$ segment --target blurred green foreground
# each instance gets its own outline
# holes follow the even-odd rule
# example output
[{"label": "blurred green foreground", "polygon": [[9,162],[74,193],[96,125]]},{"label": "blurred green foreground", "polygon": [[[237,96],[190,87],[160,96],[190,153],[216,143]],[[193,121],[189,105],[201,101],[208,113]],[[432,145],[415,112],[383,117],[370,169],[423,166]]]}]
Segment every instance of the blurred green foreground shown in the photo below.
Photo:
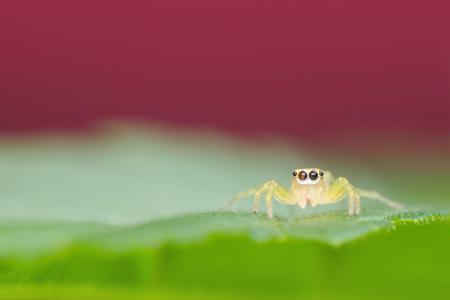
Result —
[{"label": "blurred green foreground", "polygon": [[[0,146],[0,299],[231,299],[265,299],[274,298],[317,299],[448,299],[450,292],[450,221],[448,217],[450,190],[446,165],[440,159],[419,161],[415,158],[372,157],[370,161],[352,156],[337,156],[332,148],[327,155],[312,155],[306,150],[278,141],[242,145],[232,139],[209,134],[199,135],[170,135],[133,128],[75,138],[51,136],[28,139],[3,139]],[[275,205],[275,220],[249,213],[250,201],[243,201],[237,212],[219,210],[237,192],[270,179],[287,184],[291,169],[300,166],[319,166],[347,177],[358,186],[376,189],[405,204],[404,211],[393,211],[369,200],[363,202],[363,213],[356,218],[345,215],[345,203],[306,210]],[[421,173],[436,175],[433,181],[416,175]]]}]

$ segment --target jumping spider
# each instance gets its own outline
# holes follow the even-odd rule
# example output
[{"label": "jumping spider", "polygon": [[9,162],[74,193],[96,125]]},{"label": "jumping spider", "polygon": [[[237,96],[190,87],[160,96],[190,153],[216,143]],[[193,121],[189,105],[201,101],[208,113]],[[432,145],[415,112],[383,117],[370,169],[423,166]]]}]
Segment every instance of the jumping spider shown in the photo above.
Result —
[{"label": "jumping spider", "polygon": [[375,191],[368,191],[354,187],[346,178],[342,177],[335,179],[331,173],[317,168],[306,168],[301,169],[295,169],[292,173],[291,185],[290,190],[284,187],[276,181],[272,180],[265,183],[260,186],[238,194],[227,206],[230,207],[244,197],[254,196],[253,213],[259,212],[260,195],[265,192],[266,208],[268,217],[273,219],[272,200],[273,197],[281,203],[285,205],[299,205],[302,209],[309,205],[313,207],[319,205],[336,203],[348,197],[348,213],[351,215],[356,215],[360,213],[360,197],[377,200],[384,204],[396,209],[403,208],[401,205],[390,200]]}]

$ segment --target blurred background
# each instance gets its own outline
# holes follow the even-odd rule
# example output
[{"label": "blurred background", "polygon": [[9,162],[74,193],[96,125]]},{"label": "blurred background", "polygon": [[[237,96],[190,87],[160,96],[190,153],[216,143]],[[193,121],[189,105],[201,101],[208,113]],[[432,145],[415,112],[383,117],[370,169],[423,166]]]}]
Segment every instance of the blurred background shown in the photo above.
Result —
[{"label": "blurred background", "polygon": [[[109,1],[3,0],[0,6],[0,221],[81,221],[114,224],[132,224],[188,213],[218,210],[237,192],[272,179],[288,184],[292,168],[321,166],[364,188],[379,190],[396,200],[414,207],[437,209],[448,208],[450,203],[449,169],[450,163],[450,4],[443,0],[415,1],[397,0],[369,2],[350,0],[339,1],[193,0]],[[275,214],[281,217],[307,216],[337,209],[333,206],[302,211],[275,205]],[[384,209],[369,201],[363,208]],[[240,209],[248,209],[250,204],[244,201]],[[340,203],[337,208],[345,211],[345,203]]]},{"label": "blurred background", "polygon": [[448,1],[379,1],[375,3],[362,3],[358,1],[228,1],[224,2],[198,1],[111,1],[1,1],[1,92],[0,129],[5,133],[29,132],[44,129],[84,129],[99,120],[117,118],[164,121],[181,126],[204,126],[224,129],[239,133],[271,132],[290,136],[298,141],[338,139],[356,134],[367,139],[372,135],[387,135],[392,138],[441,139],[449,135],[450,26]]}]

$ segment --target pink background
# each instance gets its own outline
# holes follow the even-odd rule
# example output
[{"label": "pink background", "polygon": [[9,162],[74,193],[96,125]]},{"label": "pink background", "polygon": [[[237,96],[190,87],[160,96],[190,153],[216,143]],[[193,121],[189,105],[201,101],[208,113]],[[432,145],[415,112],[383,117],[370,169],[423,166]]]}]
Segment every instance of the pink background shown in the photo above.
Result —
[{"label": "pink background", "polygon": [[450,136],[450,3],[443,0],[417,1],[390,0],[374,1],[263,1],[229,0],[225,1],[195,0],[105,1],[101,0],[77,1],[39,1],[1,0],[0,5],[0,132],[16,132],[54,128],[83,128],[98,120],[113,118],[134,118],[166,121],[183,125],[205,125],[237,131],[272,131],[299,137],[332,136],[357,133],[387,133],[391,135],[440,138]]}]

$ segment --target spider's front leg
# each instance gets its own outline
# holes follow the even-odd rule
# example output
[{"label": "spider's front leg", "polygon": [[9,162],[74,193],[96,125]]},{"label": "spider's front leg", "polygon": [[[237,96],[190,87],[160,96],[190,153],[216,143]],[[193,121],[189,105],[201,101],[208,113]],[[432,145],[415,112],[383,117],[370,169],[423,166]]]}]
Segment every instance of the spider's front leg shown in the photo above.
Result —
[{"label": "spider's front leg", "polygon": [[275,199],[284,204],[294,204],[296,203],[294,195],[287,189],[277,182],[273,180],[267,182],[256,188],[251,189],[247,191],[239,193],[234,199],[230,201],[227,207],[230,207],[241,199],[250,196],[254,196],[253,213],[257,213],[259,210],[259,206],[261,194],[266,193],[266,206],[267,214],[269,218],[273,218],[272,202],[272,198],[275,197]]},{"label": "spider's front leg", "polygon": [[348,213],[351,215],[355,215],[360,213],[360,196],[358,191],[345,177],[340,177],[335,180],[331,182],[325,194],[326,200],[330,203],[335,203],[343,200],[347,195],[348,199]]}]

